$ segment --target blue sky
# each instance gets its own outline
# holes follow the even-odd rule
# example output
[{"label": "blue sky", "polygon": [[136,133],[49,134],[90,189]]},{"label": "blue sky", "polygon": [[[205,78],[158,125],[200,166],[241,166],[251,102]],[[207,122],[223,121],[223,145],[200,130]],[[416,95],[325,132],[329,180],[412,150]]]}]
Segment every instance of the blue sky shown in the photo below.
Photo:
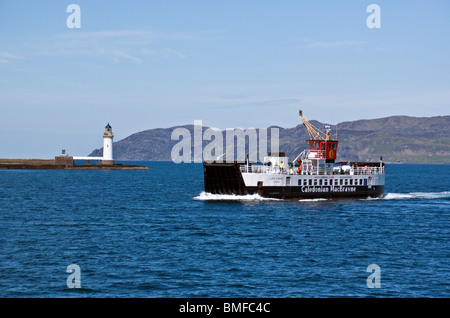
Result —
[{"label": "blue sky", "polygon": [[[0,157],[34,158],[51,158],[63,149],[74,155],[85,155],[102,146],[101,133],[108,122],[112,125],[117,141],[142,130],[192,124],[194,120],[202,120],[205,126],[221,128],[282,126],[293,127],[300,123],[297,111],[301,108],[307,118],[334,124],[345,121],[403,115],[422,117],[449,115],[450,95],[450,1],[337,1],[198,0],[132,1],[19,1],[1,0],[0,5]],[[373,2],[381,7],[381,29],[371,29],[366,26],[367,6]],[[66,7],[73,2],[81,7],[81,29],[68,29]]]}]

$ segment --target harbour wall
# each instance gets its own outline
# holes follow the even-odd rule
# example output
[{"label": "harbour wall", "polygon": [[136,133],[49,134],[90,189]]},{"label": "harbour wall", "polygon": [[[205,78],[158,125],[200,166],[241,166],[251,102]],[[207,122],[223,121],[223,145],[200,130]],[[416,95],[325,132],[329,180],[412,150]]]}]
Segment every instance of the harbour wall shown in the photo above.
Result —
[{"label": "harbour wall", "polygon": [[58,156],[53,159],[0,159],[0,169],[37,169],[48,170],[52,169],[67,170],[148,170],[148,167],[142,166],[122,164],[117,164],[110,160],[111,161],[101,164],[90,164],[87,160],[85,165],[75,165],[73,157],[67,156]]}]

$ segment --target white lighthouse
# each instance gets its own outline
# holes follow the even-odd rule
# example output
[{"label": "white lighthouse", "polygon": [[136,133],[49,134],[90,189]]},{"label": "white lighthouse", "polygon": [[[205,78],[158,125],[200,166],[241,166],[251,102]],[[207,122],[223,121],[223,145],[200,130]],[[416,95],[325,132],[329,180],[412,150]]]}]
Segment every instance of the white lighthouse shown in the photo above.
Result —
[{"label": "white lighthouse", "polygon": [[103,153],[102,164],[106,165],[110,165],[114,164],[113,155],[113,139],[114,135],[112,131],[112,127],[108,123],[105,129],[103,136]]}]

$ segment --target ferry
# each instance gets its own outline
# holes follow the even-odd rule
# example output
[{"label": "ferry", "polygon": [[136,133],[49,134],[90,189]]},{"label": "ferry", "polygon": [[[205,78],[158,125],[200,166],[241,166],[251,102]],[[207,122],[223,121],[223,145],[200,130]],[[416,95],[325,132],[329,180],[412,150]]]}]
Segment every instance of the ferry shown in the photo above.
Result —
[{"label": "ferry", "polygon": [[383,196],[385,183],[385,165],[381,157],[378,162],[336,162],[338,145],[338,140],[333,138],[329,124],[325,126],[325,132],[315,127],[305,118],[300,109],[299,114],[309,134],[310,139],[306,141],[310,147],[302,152],[291,162],[284,152],[269,152],[262,162],[258,163],[242,162],[203,162],[204,170],[204,182],[205,192],[213,194],[224,194],[245,195],[258,194],[263,197],[286,199],[347,198],[375,198]]}]

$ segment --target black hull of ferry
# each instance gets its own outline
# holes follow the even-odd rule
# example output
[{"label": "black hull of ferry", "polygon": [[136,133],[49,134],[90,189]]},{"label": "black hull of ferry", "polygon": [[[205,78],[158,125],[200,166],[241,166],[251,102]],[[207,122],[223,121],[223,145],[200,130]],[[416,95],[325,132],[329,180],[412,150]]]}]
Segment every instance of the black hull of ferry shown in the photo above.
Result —
[{"label": "black hull of ferry", "polygon": [[[259,189],[256,187],[247,187],[248,194],[258,194],[263,197],[283,199],[312,199],[323,198],[327,199],[338,198],[378,198],[383,196],[384,192],[384,186],[373,186],[369,189],[368,186],[360,186],[346,187],[330,189],[330,187],[318,187],[316,192],[314,188],[304,193],[301,186],[290,186],[288,187],[263,187]],[[322,190],[325,188],[326,191],[319,191]],[[351,192],[346,190],[351,189]]]}]

